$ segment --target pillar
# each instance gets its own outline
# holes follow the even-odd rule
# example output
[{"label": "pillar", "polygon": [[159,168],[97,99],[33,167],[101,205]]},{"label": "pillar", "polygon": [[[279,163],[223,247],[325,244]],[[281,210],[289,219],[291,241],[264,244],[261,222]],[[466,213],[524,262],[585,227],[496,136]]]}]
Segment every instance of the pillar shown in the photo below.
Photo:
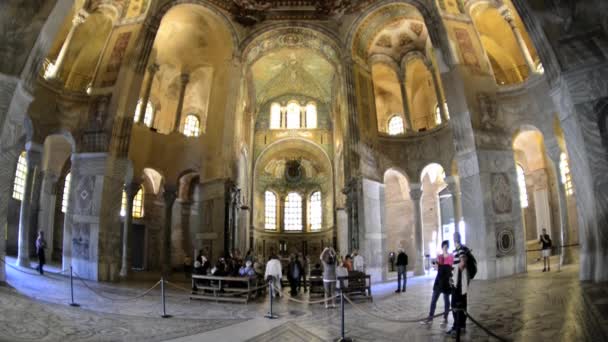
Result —
[{"label": "pillar", "polygon": [[137,123],[140,124],[144,122],[146,108],[150,98],[151,90],[156,72],[159,70],[159,64],[153,63],[148,66],[148,73],[147,78],[144,83],[144,92],[143,96],[141,100],[141,104],[139,107],[137,115]]},{"label": "pillar", "polygon": [[529,50],[521,33],[515,22],[515,21],[510,9],[504,5],[499,8],[500,13],[505,20],[509,25],[516,39],[518,45],[531,74],[536,73],[536,67],[533,60]]},{"label": "pillar", "polygon": [[433,65],[430,61],[425,62],[428,69],[432,76],[434,86],[437,100],[440,112],[442,123],[447,123],[448,119],[449,119],[446,110],[445,101],[439,80],[435,69]]},{"label": "pillar", "polygon": [[119,275],[122,277],[127,277],[132,263],[131,247],[132,243],[132,222],[133,218],[132,214],[133,210],[133,204],[134,198],[141,185],[135,183],[134,183],[124,185],[124,190],[126,194],[126,203],[125,214],[123,223],[122,246],[122,250],[121,269]]},{"label": "pillar", "polygon": [[45,170],[42,177],[41,190],[39,203],[38,222],[39,228],[44,231],[45,236],[47,243],[47,248],[45,252],[46,261],[51,261],[53,249],[55,212],[57,197],[57,182],[59,177],[50,170]]},{"label": "pillar", "polygon": [[422,219],[421,214],[421,200],[422,192],[420,184],[412,183],[410,186],[410,197],[414,205],[415,225],[415,233],[416,251],[415,266],[414,275],[424,275],[424,267],[423,262],[424,258],[423,251],[424,250],[423,245]]},{"label": "pillar", "polygon": [[414,128],[413,128],[409,106],[407,91],[406,86],[405,72],[405,68],[403,68],[403,72],[400,73],[399,78],[400,87],[403,106],[404,116],[407,127],[407,130],[413,131]]},{"label": "pillar", "polygon": [[455,228],[458,232],[459,224],[461,218],[460,195],[460,189],[457,180],[456,176],[447,176],[445,180],[448,190],[452,196],[454,216]]},{"label": "pillar", "polygon": [[181,121],[181,117],[183,106],[184,99],[185,95],[186,87],[189,81],[189,74],[184,73],[182,74],[181,75],[181,86],[178,100],[178,104],[175,117],[174,130],[175,133],[179,133],[180,129],[179,129]]},{"label": "pillar", "polygon": [[53,68],[47,73],[46,78],[53,79],[57,78],[60,73],[66,55],[71,43],[74,34],[78,26],[80,26],[88,18],[89,14],[86,10],[80,9],[73,18],[71,27],[62,46],[55,63],[49,65],[49,68]]},{"label": "pillar", "polygon": [[175,189],[165,188],[163,195],[165,210],[164,224],[161,236],[161,269],[163,274],[166,275],[170,270],[170,259],[171,237],[171,228],[173,205],[177,196],[176,195],[177,193]]},{"label": "pillar", "polygon": [[41,185],[40,187],[41,179],[40,174],[41,156],[42,146],[30,142],[26,146],[26,152],[27,172],[24,189],[24,194],[21,203],[19,226],[18,253],[18,257],[17,264],[22,267],[30,267],[30,255],[34,245],[37,225],[36,219]]},{"label": "pillar", "polygon": [[[552,147],[547,147],[548,154],[555,168],[557,192],[558,196],[559,215],[560,219],[559,221],[561,236],[561,245],[570,245],[572,242],[569,220],[567,199],[564,185],[561,178],[560,165],[561,150],[557,145]],[[560,255],[560,264],[571,264],[575,259],[573,253],[573,248],[561,248]]]}]

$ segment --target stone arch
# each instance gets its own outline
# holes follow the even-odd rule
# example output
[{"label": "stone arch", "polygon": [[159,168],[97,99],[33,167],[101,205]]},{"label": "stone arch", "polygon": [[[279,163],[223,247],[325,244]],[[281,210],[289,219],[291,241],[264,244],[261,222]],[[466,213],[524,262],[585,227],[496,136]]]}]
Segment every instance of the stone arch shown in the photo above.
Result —
[{"label": "stone arch", "polygon": [[450,246],[453,246],[453,231],[448,232],[444,232],[441,220],[441,215],[440,194],[447,186],[445,179],[445,168],[438,163],[433,162],[426,165],[420,173],[420,182],[422,193],[420,200],[423,249],[423,254],[435,258],[443,240],[450,240]]}]

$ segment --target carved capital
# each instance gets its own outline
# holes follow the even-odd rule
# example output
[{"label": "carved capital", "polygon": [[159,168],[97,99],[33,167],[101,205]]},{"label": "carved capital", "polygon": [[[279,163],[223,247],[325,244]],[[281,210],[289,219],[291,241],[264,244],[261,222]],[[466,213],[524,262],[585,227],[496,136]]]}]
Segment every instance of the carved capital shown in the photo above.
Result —
[{"label": "carved capital", "polygon": [[85,22],[89,15],[89,14],[86,10],[82,9],[77,12],[72,20],[72,25],[73,23],[74,28],[79,26],[80,25]]},{"label": "carved capital", "polygon": [[181,83],[182,87],[185,87],[188,83],[190,79],[189,74],[187,73],[182,73],[180,76],[182,84]]},{"label": "carved capital", "polygon": [[421,185],[416,183],[412,183],[411,185],[410,183],[410,196],[413,202],[419,202],[420,199],[422,195],[422,192]]},{"label": "carved capital", "polygon": [[154,74],[158,71],[160,67],[159,64],[155,63],[150,63],[152,64],[148,65],[148,71],[150,74]]}]

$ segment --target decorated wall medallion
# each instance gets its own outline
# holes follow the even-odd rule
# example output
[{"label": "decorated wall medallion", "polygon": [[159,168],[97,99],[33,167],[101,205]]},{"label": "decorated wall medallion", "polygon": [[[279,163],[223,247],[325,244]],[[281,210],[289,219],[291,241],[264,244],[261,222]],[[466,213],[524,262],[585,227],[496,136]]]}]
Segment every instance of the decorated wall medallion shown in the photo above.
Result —
[{"label": "decorated wall medallion", "polygon": [[500,255],[507,255],[511,253],[514,249],[515,240],[514,235],[511,229],[503,229],[497,233],[497,250]]},{"label": "decorated wall medallion", "polygon": [[494,211],[499,214],[510,213],[512,210],[512,202],[509,179],[506,173],[492,173],[491,178],[492,200]]}]

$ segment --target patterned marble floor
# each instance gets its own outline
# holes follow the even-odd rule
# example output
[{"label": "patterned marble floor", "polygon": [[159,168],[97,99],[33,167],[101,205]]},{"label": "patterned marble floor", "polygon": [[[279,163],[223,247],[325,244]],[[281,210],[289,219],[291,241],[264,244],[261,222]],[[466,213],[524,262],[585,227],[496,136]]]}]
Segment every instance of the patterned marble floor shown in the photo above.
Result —
[{"label": "patterned marble floor", "polygon": [[[245,305],[190,301],[185,293],[176,288],[168,290],[167,311],[175,317],[168,319],[159,318],[160,306],[158,288],[138,300],[123,300],[139,294],[156,281],[133,281],[111,284],[88,283],[89,287],[108,298],[102,298],[80,283],[75,283],[75,299],[82,307],[73,308],[66,305],[69,301],[68,279],[58,275],[43,277],[28,274],[9,268],[7,272],[9,287],[0,287],[0,341],[82,341],[158,341],[171,340],[183,342],[194,341],[330,341],[339,336],[340,320],[339,309],[326,310],[322,305],[306,305],[287,301],[287,293],[275,306],[280,319],[271,321],[261,318],[267,310],[267,303],[262,301]],[[581,283],[577,278],[578,270],[576,266],[565,267],[559,272],[543,273],[532,265],[528,273],[494,281],[473,281],[470,292],[469,313],[497,334],[515,341],[608,341],[608,285]],[[347,304],[346,311],[346,334],[358,341],[445,341],[445,327],[436,322],[431,325],[392,322],[367,315]],[[428,309],[433,279],[430,275],[409,279],[407,294],[394,294],[395,282],[373,286],[374,302],[356,302],[359,309],[392,319],[406,319],[424,317]],[[463,341],[493,341],[486,333],[469,322]],[[172,280],[180,286],[188,287],[181,276]]]}]

